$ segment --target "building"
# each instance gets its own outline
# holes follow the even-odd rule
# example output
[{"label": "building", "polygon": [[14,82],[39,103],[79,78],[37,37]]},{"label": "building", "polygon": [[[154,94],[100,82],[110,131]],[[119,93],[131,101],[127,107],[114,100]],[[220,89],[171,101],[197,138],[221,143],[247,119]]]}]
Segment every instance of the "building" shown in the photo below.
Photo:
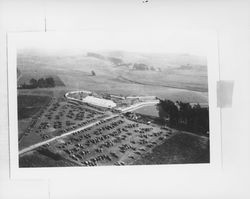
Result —
[{"label": "building", "polygon": [[116,102],[115,104],[112,100],[110,100],[99,98],[92,96],[88,96],[82,99],[83,102],[98,106],[108,108],[114,108],[116,106]]}]

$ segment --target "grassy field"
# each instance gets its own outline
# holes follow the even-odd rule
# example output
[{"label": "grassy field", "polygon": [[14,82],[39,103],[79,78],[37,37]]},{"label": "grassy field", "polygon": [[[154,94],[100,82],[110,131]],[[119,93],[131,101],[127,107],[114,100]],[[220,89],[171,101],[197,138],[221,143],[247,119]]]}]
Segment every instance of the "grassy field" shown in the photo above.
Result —
[{"label": "grassy field", "polygon": [[152,150],[152,152],[147,154],[140,159],[134,162],[133,164],[136,165],[159,164],[172,164],[203,163],[210,163],[209,154],[209,138],[198,136],[192,134],[186,133],[179,133],[164,142],[163,144],[156,147]]},{"label": "grassy field", "polygon": [[18,120],[18,137],[21,138],[24,132],[28,127],[31,121],[31,118],[27,118],[27,119]]},{"label": "grassy field", "polygon": [[181,88],[189,90],[199,91],[203,92],[207,92],[207,87],[208,83],[207,76],[197,74],[192,70],[184,72],[179,70],[170,69],[168,70],[163,70],[162,72],[142,71],[128,71],[122,74],[122,77],[129,81],[136,83],[161,87],[166,87]]},{"label": "grassy field", "polygon": [[18,98],[18,120],[20,120],[32,117],[35,113],[36,113],[44,106],[50,101],[50,97],[46,96],[24,95],[19,95]]},{"label": "grassy field", "polygon": [[76,166],[78,165],[63,158],[59,159],[61,160],[55,159],[54,159],[37,151],[33,151],[35,152],[31,152],[31,153],[19,158],[19,167],[23,168],[28,167],[63,167]]},{"label": "grassy field", "polygon": [[[207,76],[206,65],[200,70],[192,69],[186,70],[179,70],[178,67],[185,63],[194,64],[204,64],[202,63],[196,63],[194,58],[191,59],[184,56],[180,56],[178,61],[178,56],[170,59],[163,56],[135,55],[132,53],[126,53],[126,55],[121,55],[122,53],[109,54],[111,57],[118,56],[126,61],[136,61],[151,64],[155,62],[154,67],[161,66],[162,70],[161,72],[151,71],[135,71],[123,66],[120,67],[109,61],[86,56],[82,53],[71,55],[66,55],[54,54],[50,55],[41,53],[30,52],[18,54],[18,67],[22,74],[29,74],[29,76],[40,74],[49,74],[53,76],[57,76],[65,85],[65,90],[89,90],[97,92],[106,92],[119,95],[119,94],[130,95],[154,95],[163,98],[169,99],[174,101],[179,100],[186,102],[191,102],[200,103],[207,102]],[[91,75],[92,70],[96,72],[96,76]],[[176,61],[175,68],[168,67],[173,65]],[[57,88],[51,90],[57,92],[59,92]]]},{"label": "grassy field", "polygon": [[160,116],[159,115],[158,111],[156,106],[155,105],[153,106],[146,106],[138,109],[134,111],[134,112],[145,115],[156,117]]}]

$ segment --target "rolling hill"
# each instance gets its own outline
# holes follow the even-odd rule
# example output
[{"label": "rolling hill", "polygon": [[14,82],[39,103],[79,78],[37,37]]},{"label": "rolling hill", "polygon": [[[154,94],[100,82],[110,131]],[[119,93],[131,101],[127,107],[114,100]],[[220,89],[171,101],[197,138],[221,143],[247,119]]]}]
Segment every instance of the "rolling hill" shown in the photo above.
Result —
[{"label": "rolling hill", "polygon": [[[118,94],[127,94],[134,95],[139,94],[150,95],[154,95],[167,98],[174,100],[179,99],[180,97],[192,102],[207,102],[207,96],[208,86],[206,58],[187,54],[150,54],[133,52],[119,51],[90,51],[78,50],[67,52],[68,51],[49,52],[36,49],[27,49],[18,52],[17,64],[20,71],[26,76],[32,76],[38,73],[44,73],[58,76],[64,83],[68,89],[81,89],[112,92]],[[95,72],[96,76],[91,76],[91,71]]]}]

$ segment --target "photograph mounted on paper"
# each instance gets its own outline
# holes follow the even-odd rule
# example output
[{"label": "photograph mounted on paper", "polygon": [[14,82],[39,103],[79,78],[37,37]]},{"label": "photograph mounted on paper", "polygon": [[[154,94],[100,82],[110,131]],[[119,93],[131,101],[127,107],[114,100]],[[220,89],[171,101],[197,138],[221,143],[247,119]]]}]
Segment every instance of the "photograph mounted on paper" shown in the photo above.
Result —
[{"label": "photograph mounted on paper", "polygon": [[36,167],[72,167],[142,165],[210,163],[210,151],[208,87],[208,67],[206,51],[206,40],[202,35],[182,32],[175,33],[141,32],[92,32],[85,32],[75,34],[43,33],[30,33],[21,37],[17,43],[16,54],[16,95],[17,131],[18,160],[19,168]]}]

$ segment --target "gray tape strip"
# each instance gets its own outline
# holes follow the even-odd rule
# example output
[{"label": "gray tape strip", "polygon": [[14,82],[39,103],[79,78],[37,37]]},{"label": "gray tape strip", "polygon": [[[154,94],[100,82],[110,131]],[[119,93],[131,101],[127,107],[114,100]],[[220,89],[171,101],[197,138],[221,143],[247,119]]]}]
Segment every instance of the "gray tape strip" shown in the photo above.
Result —
[{"label": "gray tape strip", "polygon": [[230,80],[222,80],[217,82],[217,107],[223,108],[227,108],[232,107],[232,101],[233,93],[234,81]]}]

